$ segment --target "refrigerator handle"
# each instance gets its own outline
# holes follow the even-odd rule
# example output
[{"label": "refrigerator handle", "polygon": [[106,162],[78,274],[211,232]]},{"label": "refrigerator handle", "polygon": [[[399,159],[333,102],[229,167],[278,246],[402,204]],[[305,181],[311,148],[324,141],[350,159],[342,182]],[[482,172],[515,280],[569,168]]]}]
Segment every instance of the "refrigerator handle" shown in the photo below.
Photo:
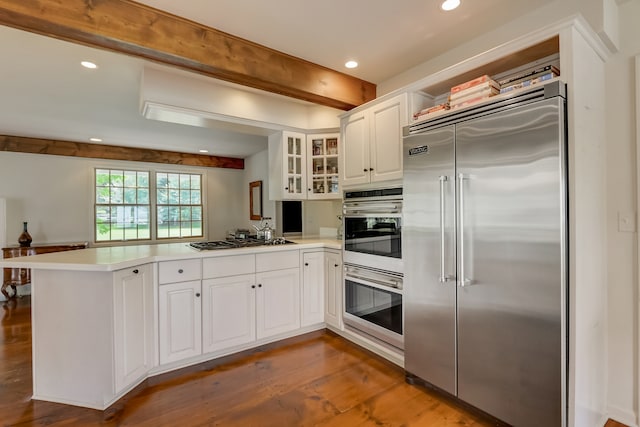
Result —
[{"label": "refrigerator handle", "polygon": [[450,278],[445,272],[446,267],[445,262],[446,257],[445,246],[445,182],[449,180],[447,176],[439,176],[440,192],[440,274],[439,281],[442,283],[446,283]]},{"label": "refrigerator handle", "polygon": [[460,252],[460,273],[459,286],[464,287],[472,283],[472,281],[465,277],[465,248],[464,241],[465,243],[464,234],[465,229],[464,226],[464,181],[470,178],[459,172],[458,177],[459,217],[459,234],[460,238],[459,242]]}]

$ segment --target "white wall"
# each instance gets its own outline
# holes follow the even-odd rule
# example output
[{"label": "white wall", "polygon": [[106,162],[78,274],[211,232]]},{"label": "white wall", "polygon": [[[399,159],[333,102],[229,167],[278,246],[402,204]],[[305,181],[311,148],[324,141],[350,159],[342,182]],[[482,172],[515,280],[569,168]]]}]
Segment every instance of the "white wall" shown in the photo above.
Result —
[{"label": "white wall", "polygon": [[638,394],[636,383],[638,376],[636,355],[638,331],[637,254],[637,233],[620,231],[618,225],[619,214],[635,222],[638,190],[636,186],[636,139],[635,82],[634,56],[640,53],[640,1],[631,1],[622,4],[619,9],[620,25],[620,50],[606,63],[607,87],[606,117],[607,169],[607,236],[608,288],[608,398],[610,416],[628,425],[638,425],[637,412]]},{"label": "white wall", "polygon": [[206,174],[208,238],[219,238],[224,236],[228,228],[236,227],[243,207],[237,197],[243,186],[244,170],[210,168],[196,168],[174,165],[100,160],[58,156],[0,152],[0,196],[6,199],[7,244],[17,246],[17,240],[22,230],[22,223],[26,220],[34,244],[41,244],[82,241],[93,242],[93,168],[98,167],[117,167],[137,169],[147,168],[159,170],[174,171],[199,170]]},{"label": "white wall", "polygon": [[[252,229],[251,225],[259,225],[261,221],[251,221],[249,215],[250,210],[249,195],[249,182],[262,180],[262,191],[263,217],[269,217],[273,219],[269,222],[270,227],[275,227],[277,223],[275,201],[269,200],[269,180],[268,157],[268,150],[264,150],[256,154],[245,159],[245,173],[243,186],[242,195],[242,201],[243,207],[237,226]],[[280,235],[282,230],[276,230],[276,235]]]}]

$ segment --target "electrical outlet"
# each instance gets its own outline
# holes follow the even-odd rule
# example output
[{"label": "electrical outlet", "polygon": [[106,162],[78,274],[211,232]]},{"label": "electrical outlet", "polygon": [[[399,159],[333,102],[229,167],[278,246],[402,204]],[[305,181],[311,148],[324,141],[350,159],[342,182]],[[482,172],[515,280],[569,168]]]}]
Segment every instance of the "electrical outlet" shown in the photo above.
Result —
[{"label": "electrical outlet", "polygon": [[635,213],[629,212],[618,212],[618,228],[619,232],[636,232],[636,226]]}]

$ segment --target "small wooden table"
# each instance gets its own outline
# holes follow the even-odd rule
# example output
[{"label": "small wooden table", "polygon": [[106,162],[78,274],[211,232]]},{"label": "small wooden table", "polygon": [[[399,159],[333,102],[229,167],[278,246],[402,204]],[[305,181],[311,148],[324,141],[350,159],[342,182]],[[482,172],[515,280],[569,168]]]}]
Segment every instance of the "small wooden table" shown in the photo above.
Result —
[{"label": "small wooden table", "polygon": [[[88,242],[78,243],[21,247],[12,247],[2,248],[3,258],[10,258],[26,256],[55,252],[83,249],[88,247]],[[5,268],[4,270],[2,286],[0,290],[7,300],[11,298],[15,298],[17,294],[16,286],[27,284],[31,282],[31,273],[30,269],[24,268]],[[13,295],[9,295],[6,288],[10,286],[13,290]]]}]

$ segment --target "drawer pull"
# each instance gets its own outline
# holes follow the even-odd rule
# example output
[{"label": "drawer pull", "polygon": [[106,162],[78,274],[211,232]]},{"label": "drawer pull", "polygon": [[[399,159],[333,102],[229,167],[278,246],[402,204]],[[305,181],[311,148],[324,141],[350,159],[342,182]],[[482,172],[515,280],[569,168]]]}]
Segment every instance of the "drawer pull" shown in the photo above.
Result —
[{"label": "drawer pull", "polygon": [[196,293],[195,295],[196,297],[200,297],[200,293]]},{"label": "drawer pull", "polygon": [[339,264],[334,264],[334,267],[339,267]]},{"label": "drawer pull", "polygon": [[310,264],[306,263],[303,265],[307,266]]},{"label": "drawer pull", "polygon": [[183,269],[179,269],[178,272],[180,274],[181,274],[185,271]]},{"label": "drawer pull", "polygon": [[139,272],[139,270],[138,269],[134,269],[133,272],[134,274],[138,274]]}]

